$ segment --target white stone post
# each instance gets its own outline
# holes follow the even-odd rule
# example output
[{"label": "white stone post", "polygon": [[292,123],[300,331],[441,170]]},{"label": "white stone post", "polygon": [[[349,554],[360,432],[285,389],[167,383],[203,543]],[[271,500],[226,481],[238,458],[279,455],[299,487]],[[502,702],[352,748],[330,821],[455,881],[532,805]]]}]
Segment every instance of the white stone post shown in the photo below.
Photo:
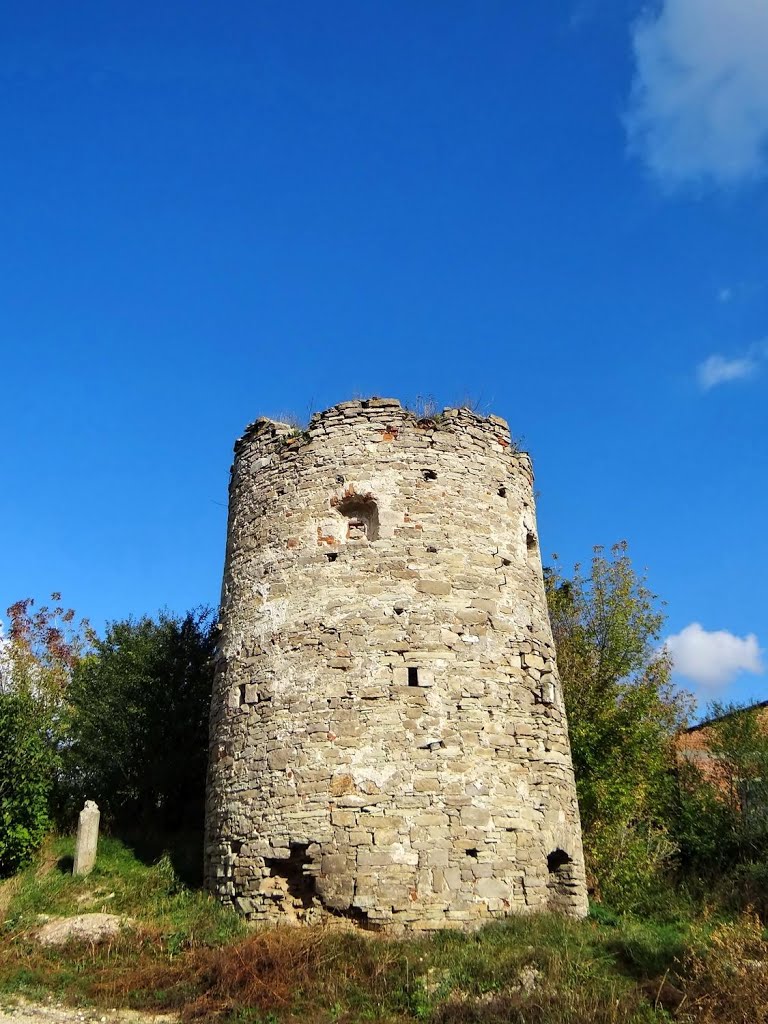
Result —
[{"label": "white stone post", "polygon": [[73,870],[73,875],[86,875],[90,873],[94,866],[96,859],[100,814],[99,808],[95,802],[87,800],[79,815]]}]

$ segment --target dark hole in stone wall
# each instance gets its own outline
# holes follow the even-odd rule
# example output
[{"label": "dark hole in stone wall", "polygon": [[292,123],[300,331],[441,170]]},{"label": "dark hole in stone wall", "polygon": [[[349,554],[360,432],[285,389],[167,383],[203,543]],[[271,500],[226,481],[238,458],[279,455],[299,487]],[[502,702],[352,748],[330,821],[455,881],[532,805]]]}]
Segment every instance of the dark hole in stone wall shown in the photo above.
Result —
[{"label": "dark hole in stone wall", "polygon": [[269,869],[271,886],[268,887],[268,895],[279,904],[279,909],[289,917],[301,918],[309,908],[320,905],[316,893],[314,876],[308,872],[312,865],[312,860],[307,854],[308,844],[291,844],[289,858],[265,858],[265,866]]},{"label": "dark hole in stone wall", "polygon": [[418,667],[408,666],[408,686],[419,686],[418,671]]},{"label": "dark hole in stone wall", "polygon": [[243,845],[243,841],[239,840],[231,840],[230,845],[231,853],[236,856],[240,854]]},{"label": "dark hole in stone wall", "polygon": [[532,531],[528,531],[526,535],[526,545],[527,555],[529,563],[532,567],[536,568],[538,561],[538,545],[536,537]]},{"label": "dark hole in stone wall", "polygon": [[352,907],[341,909],[328,908],[328,913],[335,917],[347,919],[353,921],[360,929],[375,931],[379,930],[380,926],[371,922],[366,911],[360,908],[352,906]]},{"label": "dark hole in stone wall", "polygon": [[238,686],[239,696],[239,705],[242,707],[245,703],[246,684],[241,684]]},{"label": "dark hole in stone wall", "polygon": [[427,469],[423,471],[423,476],[425,481],[433,481],[437,479],[437,472],[431,469]]},{"label": "dark hole in stone wall", "polygon": [[465,852],[467,857],[473,859],[478,859],[478,848],[468,848]]},{"label": "dark hole in stone wall", "polygon": [[497,492],[498,496],[504,498],[507,496],[507,492],[506,487],[502,486],[500,487],[499,487]]},{"label": "dark hole in stone wall", "polygon": [[394,607],[394,613],[399,616],[403,614],[405,610],[403,607]]},{"label": "dark hole in stone wall", "polygon": [[556,874],[565,866],[571,863],[571,859],[567,853],[559,848],[547,855],[547,866],[550,874]]},{"label": "dark hole in stone wall", "polygon": [[326,557],[329,562],[335,562],[338,558],[338,552],[330,552],[326,554]]},{"label": "dark hole in stone wall", "polygon": [[432,545],[428,545],[425,550],[429,553],[438,553],[438,548]]},{"label": "dark hole in stone wall", "polygon": [[572,858],[564,851],[558,848],[548,854],[547,858],[548,878],[548,895],[547,908],[556,912],[568,908],[577,892],[578,887],[574,878]]},{"label": "dark hole in stone wall", "polygon": [[372,541],[379,538],[379,517],[377,503],[371,495],[360,495],[352,494],[344,497],[337,505],[338,511],[348,520],[347,531],[347,540],[365,540]]}]

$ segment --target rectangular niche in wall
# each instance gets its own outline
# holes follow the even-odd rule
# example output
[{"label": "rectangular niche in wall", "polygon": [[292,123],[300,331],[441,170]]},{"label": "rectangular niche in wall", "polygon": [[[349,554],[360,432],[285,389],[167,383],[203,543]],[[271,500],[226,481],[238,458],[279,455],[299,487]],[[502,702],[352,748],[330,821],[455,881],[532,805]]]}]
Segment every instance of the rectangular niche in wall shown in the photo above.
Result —
[{"label": "rectangular niche in wall", "polygon": [[353,493],[347,495],[339,501],[336,507],[338,512],[347,519],[347,539],[351,541],[364,540],[372,541],[379,538],[379,523],[378,506],[372,495],[358,495]]}]

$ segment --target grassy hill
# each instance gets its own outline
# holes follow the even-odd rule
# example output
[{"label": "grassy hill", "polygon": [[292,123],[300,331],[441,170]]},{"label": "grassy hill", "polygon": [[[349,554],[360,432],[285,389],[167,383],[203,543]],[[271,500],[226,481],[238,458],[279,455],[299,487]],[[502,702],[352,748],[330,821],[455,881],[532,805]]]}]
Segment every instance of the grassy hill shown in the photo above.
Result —
[{"label": "grassy hill", "polygon": [[[513,919],[470,934],[446,932],[423,938],[399,939],[339,928],[250,928],[199,890],[183,886],[167,856],[148,864],[117,839],[102,838],[97,869],[86,879],[71,877],[72,840],[49,840],[32,866],[0,888],[0,993],[36,998],[51,994],[68,1002],[178,1012],[184,1020],[319,1024],[426,1021],[437,1024],[610,1024],[677,1020],[715,1024],[768,1021],[768,941],[754,918],[650,921],[616,917],[599,908],[583,923],[545,915]],[[73,943],[61,948],[42,948],[33,933],[45,919],[98,911],[128,916],[135,925],[103,944]]]}]

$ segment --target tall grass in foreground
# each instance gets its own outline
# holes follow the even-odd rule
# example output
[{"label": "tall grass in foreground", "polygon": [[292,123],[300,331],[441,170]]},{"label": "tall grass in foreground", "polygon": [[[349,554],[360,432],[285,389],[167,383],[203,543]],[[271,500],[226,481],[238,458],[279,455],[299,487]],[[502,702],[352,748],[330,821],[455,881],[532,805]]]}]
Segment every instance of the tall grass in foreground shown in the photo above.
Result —
[{"label": "tall grass in foreground", "polygon": [[[512,919],[469,934],[444,931],[428,938],[396,939],[349,930],[314,928],[250,929],[204,894],[181,886],[167,856],[148,866],[117,840],[103,840],[97,869],[85,880],[70,875],[71,842],[60,839],[48,844],[36,863],[15,880],[0,928],[0,990],[34,997],[52,993],[69,1001],[178,1012],[182,1019],[268,1024],[300,1020],[305,1024],[426,1021],[432,1024],[638,1024],[671,1020],[726,1024],[768,1022],[768,945],[759,922],[751,918],[721,923],[650,922],[599,913],[582,923],[544,915]],[[97,910],[128,915],[136,924],[110,943],[95,946],[81,943],[56,950],[40,948],[31,936],[43,915],[58,916]]]}]

